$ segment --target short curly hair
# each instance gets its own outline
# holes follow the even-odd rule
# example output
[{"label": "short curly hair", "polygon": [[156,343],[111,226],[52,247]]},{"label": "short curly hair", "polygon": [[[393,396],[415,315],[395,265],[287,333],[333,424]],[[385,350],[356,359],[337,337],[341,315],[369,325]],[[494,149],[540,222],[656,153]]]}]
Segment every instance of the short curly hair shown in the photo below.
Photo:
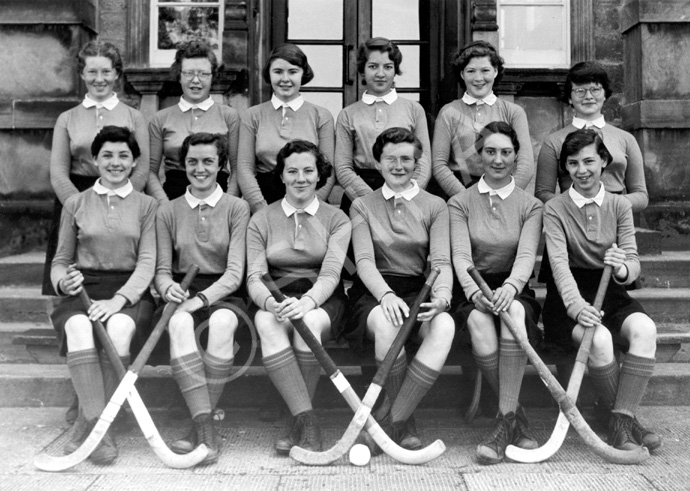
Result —
[{"label": "short curly hair", "polygon": [[612,157],[604,143],[600,131],[590,128],[587,129],[583,128],[572,132],[567,135],[562,145],[559,160],[559,164],[560,170],[567,175],[566,165],[568,157],[577,154],[584,148],[594,143],[597,154],[609,165],[612,161]]},{"label": "short curly hair", "polygon": [[190,147],[197,145],[215,145],[219,159],[219,165],[220,169],[227,170],[228,153],[226,145],[226,139],[223,135],[205,132],[199,132],[197,133],[192,133],[185,138],[179,150],[179,161],[184,165]]},{"label": "short curly hair", "polygon": [[399,127],[393,127],[385,130],[380,134],[378,135],[372,148],[372,152],[375,160],[379,163],[385,146],[390,143],[391,144],[408,143],[414,146],[415,159],[418,159],[421,155],[423,150],[421,142],[413,132],[405,128]]},{"label": "short curly hair", "polygon": [[215,53],[210,45],[204,41],[195,40],[183,45],[176,51],[174,61],[170,68],[170,77],[176,81],[180,81],[183,60],[188,59],[207,58],[211,64],[212,77],[215,77],[222,68],[219,64]]},{"label": "short curly hair", "polygon": [[107,42],[96,40],[88,42],[81,48],[76,57],[77,59],[79,73],[83,72],[86,64],[86,58],[91,57],[104,57],[110,59],[112,64],[113,69],[117,71],[119,77],[123,72],[123,67],[124,63],[118,48],[114,44]]},{"label": "short curly hair", "polygon": [[357,72],[363,75],[368,58],[372,51],[378,51],[384,53],[388,53],[389,59],[393,62],[396,75],[401,75],[402,73],[400,68],[403,58],[402,53],[398,46],[387,38],[379,37],[371,38],[359,45],[357,56]]},{"label": "short curly hair", "polygon": [[511,141],[515,153],[517,154],[520,149],[520,143],[516,132],[509,124],[503,121],[494,121],[487,124],[477,135],[475,143],[475,149],[479,155],[484,147],[484,143],[487,137],[493,134],[502,134],[508,137]]},{"label": "short curly hair", "polygon": [[566,76],[562,97],[564,103],[569,104],[572,98],[571,95],[573,88],[573,84],[582,84],[591,83],[600,84],[604,90],[606,99],[610,98],[613,92],[609,78],[607,73],[603,66],[596,62],[592,61],[584,61],[576,64],[571,67]]},{"label": "short curly hair", "polygon": [[472,58],[488,57],[492,66],[497,70],[497,75],[494,81],[494,85],[498,85],[504,73],[504,60],[498,53],[495,47],[487,41],[479,40],[467,44],[455,52],[452,56],[451,64],[453,67],[459,83],[463,90],[466,89],[466,85],[461,75],[463,71],[470,62]]},{"label": "short curly hair", "polygon": [[107,125],[101,129],[94,139],[91,145],[91,153],[94,158],[97,157],[104,144],[108,142],[120,143],[121,142],[127,144],[135,161],[141,154],[140,148],[134,134],[129,128],[112,125]]},{"label": "short curly hair", "polygon": [[308,62],[306,54],[297,46],[291,43],[284,43],[274,48],[263,68],[262,73],[263,80],[268,84],[271,85],[270,74],[271,64],[277,59],[282,59],[293,65],[302,68],[303,72],[301,80],[301,85],[305,85],[311,81],[314,77],[314,73]]},{"label": "short curly hair", "polygon": [[315,144],[305,140],[292,140],[282,147],[277,155],[276,166],[273,172],[277,179],[281,176],[285,167],[285,160],[293,154],[310,153],[315,157],[317,171],[319,179],[316,185],[316,189],[322,188],[326,183],[332,172],[332,165]]}]

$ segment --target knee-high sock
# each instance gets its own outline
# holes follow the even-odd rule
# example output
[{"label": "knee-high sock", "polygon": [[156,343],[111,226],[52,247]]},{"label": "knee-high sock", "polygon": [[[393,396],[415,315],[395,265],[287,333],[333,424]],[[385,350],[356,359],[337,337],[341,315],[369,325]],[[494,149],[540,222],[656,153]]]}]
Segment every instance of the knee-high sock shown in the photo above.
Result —
[{"label": "knee-high sock", "polygon": [[424,396],[432,386],[441,373],[430,368],[415,358],[410,364],[399,392],[391,408],[391,418],[392,422],[405,421],[408,419]]},{"label": "knee-high sock", "polygon": [[517,342],[512,339],[500,339],[499,387],[499,412],[504,415],[517,410],[520,391],[527,361],[527,355]]},{"label": "knee-high sock", "polygon": [[[388,397],[391,404],[393,404],[396,400],[404,379],[407,367],[407,360],[404,350],[399,357],[395,360],[384,385]],[[376,360],[377,366],[381,366],[382,360]]]},{"label": "knee-high sock", "polygon": [[268,373],[269,377],[287,404],[290,411],[293,416],[312,409],[312,407],[307,388],[295,355],[291,347],[289,347],[281,351],[263,358],[264,366]]},{"label": "knee-high sock", "polygon": [[215,409],[223,392],[225,384],[232,370],[234,358],[224,359],[217,357],[206,352],[203,357],[208,394],[211,408]]},{"label": "knee-high sock", "polygon": [[303,351],[295,349],[294,352],[309,395],[310,401],[313,401],[314,396],[321,374],[321,367],[314,354],[310,351]]},{"label": "knee-high sock", "polygon": [[98,354],[95,348],[94,348],[67,353],[67,363],[75,390],[78,396],[80,405],[85,418],[89,421],[99,417],[105,407],[105,397],[103,377],[101,366]]},{"label": "knee-high sock", "polygon": [[204,363],[199,353],[195,352],[171,359],[171,366],[174,379],[176,380],[189,409],[193,419],[200,415],[206,414],[210,414],[211,408],[205,373]]},{"label": "knee-high sock", "polygon": [[[106,402],[110,400],[118,386],[120,381],[114,367],[105,351],[100,351],[100,362],[103,374],[105,397]],[[129,366],[130,362],[130,355],[119,357],[126,370]]]},{"label": "knee-high sock", "polygon": [[494,391],[497,397],[500,397],[499,388],[499,351],[497,350],[487,355],[480,355],[473,351],[473,354],[475,361],[483,376]]},{"label": "knee-high sock", "polygon": [[655,362],[655,358],[647,358],[641,357],[628,353],[625,357],[621,369],[617,393],[614,406],[613,412],[634,416],[643,397],[649,380],[653,372]]},{"label": "knee-high sock", "polygon": [[602,404],[612,407],[616,399],[616,394],[618,390],[619,380],[619,368],[618,361],[614,359],[610,364],[599,367],[588,366],[588,372],[592,383],[596,392],[599,396]]}]

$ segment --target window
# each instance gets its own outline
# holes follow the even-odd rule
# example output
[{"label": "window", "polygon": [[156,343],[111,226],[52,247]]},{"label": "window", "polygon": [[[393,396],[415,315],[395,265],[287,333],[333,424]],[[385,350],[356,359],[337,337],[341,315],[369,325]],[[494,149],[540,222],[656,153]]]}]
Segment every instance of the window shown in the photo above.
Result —
[{"label": "window", "polygon": [[499,50],[508,67],[517,68],[568,68],[571,62],[570,41],[570,0],[497,0],[497,23],[499,27]]},{"label": "window", "polygon": [[224,16],[224,1],[182,0],[152,0],[150,16],[150,38],[149,49],[151,67],[169,67],[173,62],[176,49],[183,43],[193,40],[202,39],[208,42],[214,49],[219,60],[222,60],[222,39]]}]

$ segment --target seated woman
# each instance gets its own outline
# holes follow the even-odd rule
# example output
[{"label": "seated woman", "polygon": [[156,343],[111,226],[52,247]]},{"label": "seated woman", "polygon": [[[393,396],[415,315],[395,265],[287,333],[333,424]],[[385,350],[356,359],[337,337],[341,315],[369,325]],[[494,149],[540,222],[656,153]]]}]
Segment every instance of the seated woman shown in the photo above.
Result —
[{"label": "seated woman", "polygon": [[[285,198],[259,210],[250,221],[247,237],[247,258],[248,262],[247,285],[250,297],[258,308],[255,318],[255,326],[260,336],[264,365],[271,380],[284,399],[292,415],[289,421],[287,434],[276,442],[275,449],[279,454],[288,454],[293,445],[317,451],[322,447],[320,430],[313,411],[312,401],[320,375],[321,368],[312,352],[298,334],[292,332],[291,319],[303,319],[318,340],[325,341],[332,338],[332,330],[337,332],[344,311],[346,299],[340,277],[351,234],[350,222],[340,210],[319,200],[315,191],[325,184],[331,173],[331,166],[314,143],[296,140],[285,145],[278,154],[275,171],[285,185]],[[277,303],[261,280],[261,276],[268,271],[287,297],[283,302]]]},{"label": "seated woman", "polygon": [[[450,214],[453,263],[464,294],[459,307],[459,317],[465,319],[471,340],[473,354],[479,369],[499,397],[499,413],[494,430],[477,448],[476,455],[480,464],[494,464],[503,461],[506,446],[512,443],[523,448],[536,448],[537,444],[527,431],[528,424],[524,411],[518,404],[519,395],[527,358],[508,328],[496,315],[507,311],[518,327],[534,346],[542,336],[537,325],[541,308],[528,284],[535,262],[542,226],[542,202],[517,187],[513,175],[520,146],[516,132],[506,122],[498,121],[489,123],[481,132],[484,137],[477,140],[477,149],[484,172],[477,185],[451,198],[448,203]],[[467,272],[469,266],[475,266],[495,293],[487,299]]]},{"label": "seated woman", "polygon": [[423,311],[417,315],[418,324],[411,337],[421,339],[421,345],[408,370],[406,354],[404,348],[394,363],[385,385],[386,394],[392,403],[389,413],[383,418],[383,426],[395,442],[408,449],[421,448],[421,441],[417,436],[412,413],[438,376],[449,352],[454,334],[454,321],[448,313],[452,291],[452,272],[450,258],[448,209],[444,201],[420,189],[413,176],[422,148],[420,141],[407,129],[397,127],[384,130],[376,139],[373,150],[376,166],[386,182],[381,188],[356,200],[352,203],[353,243],[358,275],[350,291],[352,321],[345,336],[358,345],[366,338],[374,341],[376,362],[383,361],[403,321],[409,314],[409,306],[425,282],[425,272],[430,268],[439,268],[441,272],[432,289],[431,300],[422,304]]},{"label": "seated woman", "polygon": [[336,142],[335,165],[338,181],[344,189],[341,205],[341,209],[348,213],[352,201],[368,194],[381,187],[384,183],[376,167],[376,163],[371,150],[377,136],[385,129],[395,127],[403,127],[414,133],[422,145],[422,152],[418,157],[414,175],[419,187],[425,188],[431,176],[431,148],[425,111],[419,103],[398,95],[395,88],[395,77],[402,74],[401,67],[403,58],[401,50],[396,44],[385,38],[378,37],[367,40],[359,46],[357,57],[357,71],[363,78],[367,89],[362,95],[361,100],[350,104],[339,113],[336,124]]},{"label": "seated woman", "polygon": [[[598,132],[590,129],[579,129],[565,137],[560,154],[560,170],[569,174],[572,184],[569,190],[546,202],[544,213],[544,229],[555,286],[547,289],[543,319],[546,339],[569,350],[581,341],[585,329],[595,329],[588,365],[589,375],[601,401],[612,408],[609,424],[609,444],[618,449],[627,450],[642,445],[652,450],[662,446],[661,438],[642,426],[635,415],[655,366],[656,327],[639,303],[630,297],[623,286],[633,282],[640,274],[640,265],[635,239],[631,202],[624,197],[608,192],[602,183],[601,175],[612,159]],[[613,267],[613,281],[609,285],[601,313],[591,305],[605,264]],[[614,354],[612,334],[620,335],[628,341],[629,349],[620,368]]]},{"label": "seated woman", "polygon": [[[245,237],[250,214],[248,204],[243,200],[224,193],[217,181],[217,173],[227,165],[227,154],[224,135],[202,133],[191,134],[181,144],[179,160],[183,162],[190,185],[184,195],[162,205],[157,214],[156,225],[158,257],[155,280],[156,289],[164,300],[180,304],[169,325],[171,368],[192,416],[193,424],[189,436],[172,444],[172,449],[178,453],[190,453],[198,444],[205,443],[210,452],[202,464],[216,463],[220,451],[211,415],[219,400],[233,364],[234,335],[239,323],[238,315],[229,304],[233,304],[240,310],[247,306],[236,294],[242,283],[245,264]],[[195,326],[208,319],[208,339],[205,352],[198,346],[195,336]],[[179,283],[192,264],[200,266],[200,272],[188,291],[183,291]]]},{"label": "seated woman", "polygon": [[[178,48],[173,63],[170,68],[170,78],[179,82],[182,92],[179,102],[172,106],[162,109],[155,114],[149,125],[150,143],[150,166],[146,192],[162,203],[185,195],[189,183],[184,163],[179,160],[181,146],[186,137],[194,133],[205,132],[222,135],[227,150],[228,162],[218,173],[217,182],[232,196],[240,196],[236,173],[239,130],[239,116],[237,111],[228,105],[216,103],[210,95],[213,82],[220,74],[221,68],[212,47],[204,41],[194,40]],[[162,165],[165,182],[161,184],[160,175]]]},{"label": "seated woman", "polygon": [[[62,215],[58,248],[52,264],[51,278],[57,294],[66,296],[51,314],[51,321],[59,336],[61,354],[66,355],[68,368],[79,400],[79,414],[71,432],[70,440],[65,446],[66,454],[75,451],[89,434],[118,385],[119,381],[113,366],[94,338],[91,321],[99,320],[103,322],[125,367],[129,365],[131,341],[137,330],[148,330],[154,305],[148,289],[154,274],[156,249],[155,224],[156,203],[153,199],[134,190],[129,177],[141,153],[133,132],[124,127],[106,126],[96,135],[91,147],[94,163],[100,175],[93,187],[66,199]],[[92,462],[103,465],[110,464],[117,458],[117,447],[108,432],[89,458]],[[84,287],[94,302],[87,311],[77,295]]]}]

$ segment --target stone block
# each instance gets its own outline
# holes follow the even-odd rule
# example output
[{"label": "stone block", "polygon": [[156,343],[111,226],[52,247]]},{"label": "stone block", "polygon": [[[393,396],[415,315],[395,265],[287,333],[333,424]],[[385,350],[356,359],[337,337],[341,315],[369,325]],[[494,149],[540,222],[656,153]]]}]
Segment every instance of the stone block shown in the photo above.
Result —
[{"label": "stone block", "polygon": [[61,113],[72,108],[80,102],[76,100],[53,100],[49,101],[33,100],[25,101],[21,100],[14,103],[13,124],[13,128],[27,129],[32,128],[49,129],[53,128],[58,117]]},{"label": "stone block", "polygon": [[687,168],[687,157],[690,153],[690,130],[639,129],[633,132],[642,150],[645,164],[645,175],[650,201],[654,202],[676,200],[690,200],[690,173]]},{"label": "stone block", "polygon": [[48,197],[52,195],[52,189],[50,183],[49,174],[50,149],[52,138],[52,131],[42,130],[34,130],[32,131],[0,131],[0,160],[3,164],[0,168],[0,199],[21,199],[43,197]]},{"label": "stone block", "polygon": [[96,25],[96,4],[99,0],[63,0],[59,1],[51,0],[2,0],[2,24],[82,24],[94,30]]},{"label": "stone block", "polygon": [[641,26],[642,73],[643,99],[690,99],[690,18],[687,23],[647,24]]},{"label": "stone block", "polygon": [[76,57],[81,39],[78,26],[54,26],[50,28],[39,26],[15,26],[9,27],[3,26],[0,30],[0,67],[0,99],[7,100],[27,98],[60,97],[73,96],[77,94],[79,77],[76,72]]}]

